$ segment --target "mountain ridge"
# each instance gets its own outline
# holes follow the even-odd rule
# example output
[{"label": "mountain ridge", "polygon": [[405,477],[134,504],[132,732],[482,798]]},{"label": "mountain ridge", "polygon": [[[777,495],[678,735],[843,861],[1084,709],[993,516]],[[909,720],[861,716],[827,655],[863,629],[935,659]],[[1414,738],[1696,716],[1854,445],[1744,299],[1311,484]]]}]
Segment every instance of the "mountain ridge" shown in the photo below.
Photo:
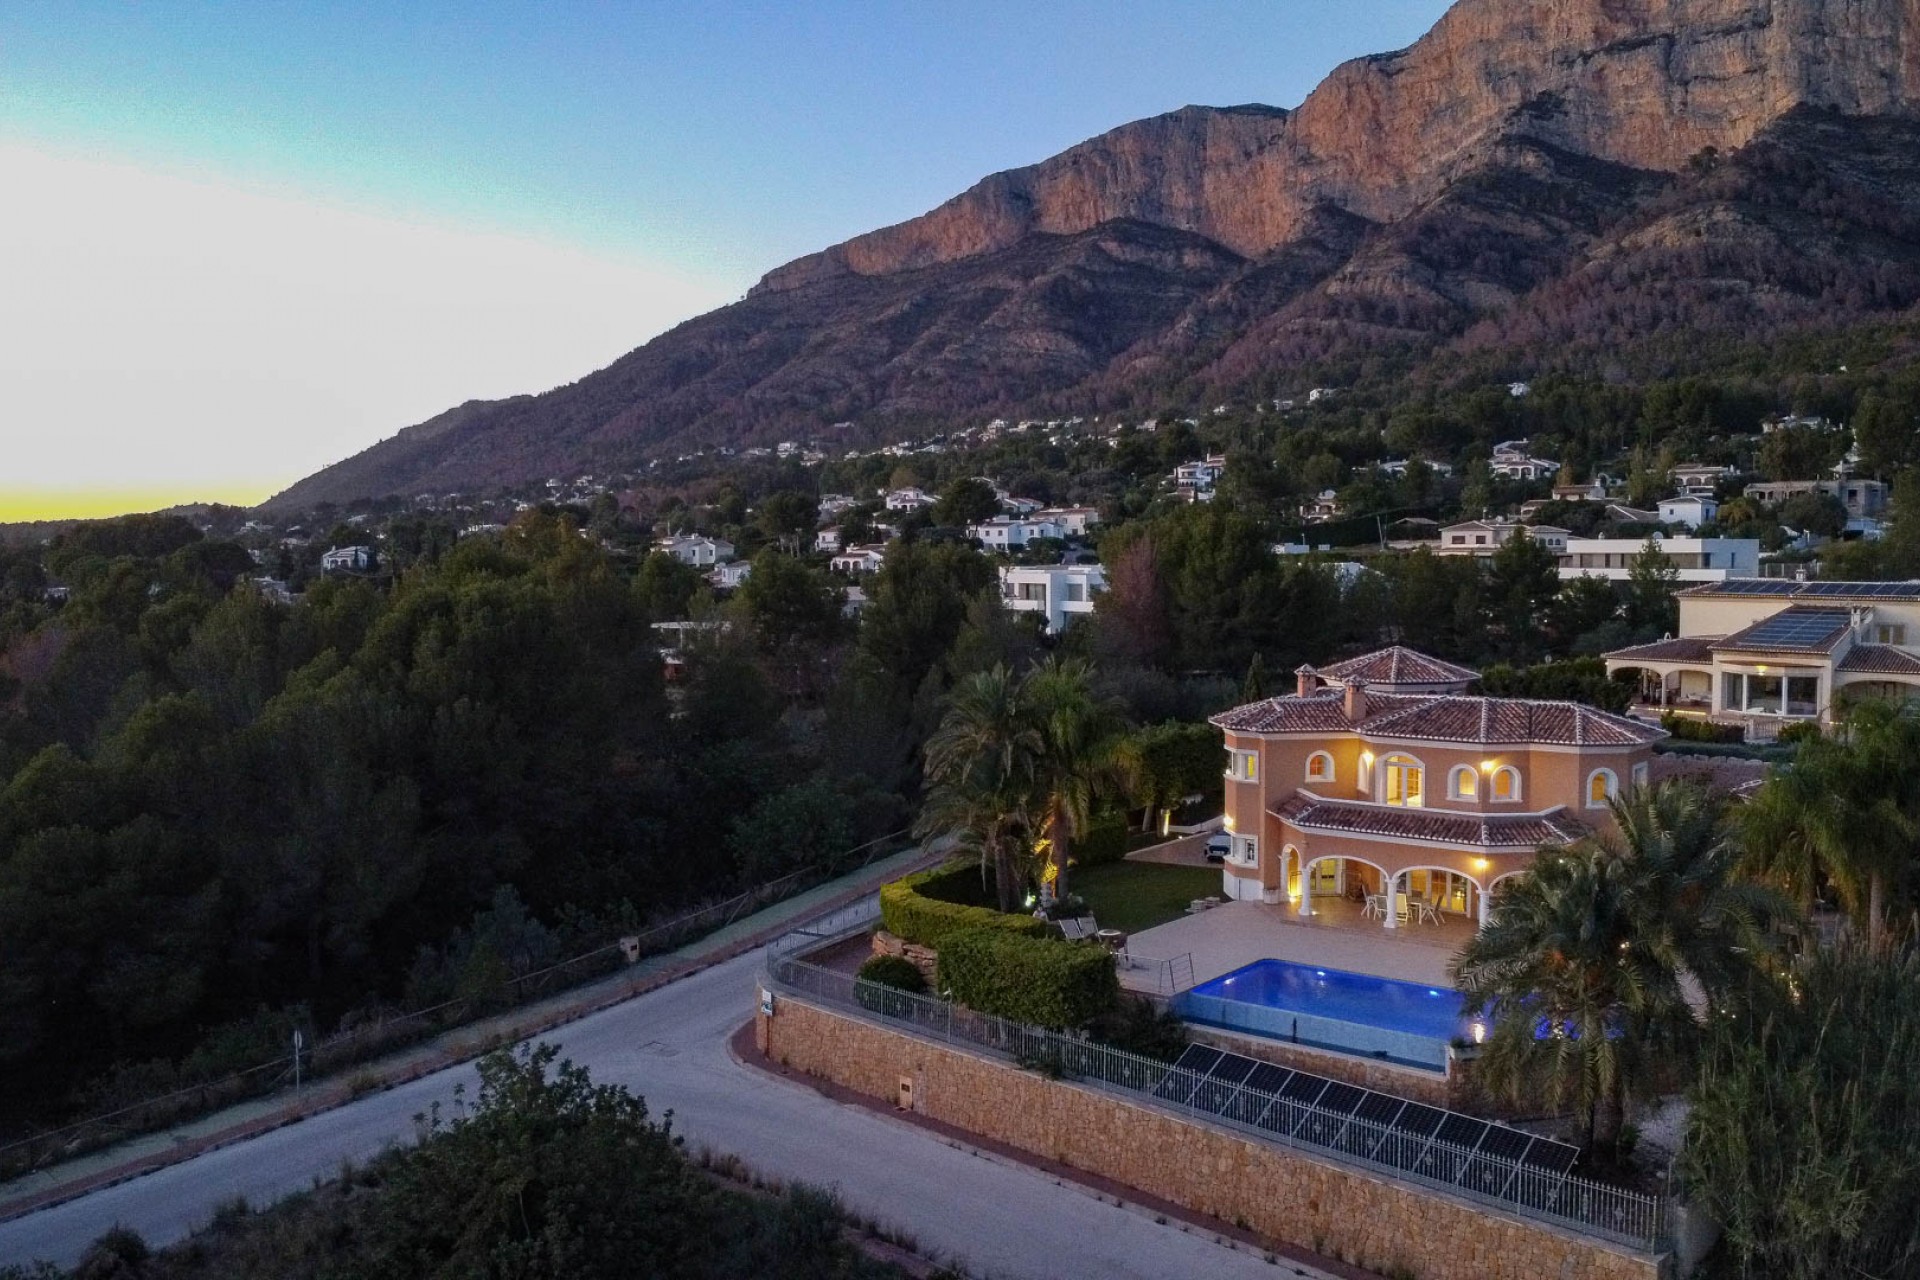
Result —
[{"label": "mountain ridge", "polygon": [[[876,230],[772,270],[739,302],[684,323],[580,381],[539,396],[459,406],[295,485],[270,505],[507,483],[566,470],[631,466],[652,448],[755,442],[844,419],[927,420],[1067,401],[1126,403],[1133,388],[1189,376],[1211,389],[1374,344],[1435,345],[1487,327],[1595,266],[1662,258],[1778,289],[1775,257],[1803,241],[1823,264],[1801,286],[1883,310],[1911,305],[1906,214],[1892,240],[1863,223],[1853,229],[1874,255],[1851,284],[1819,280],[1849,270],[1816,221],[1797,231],[1778,209],[1764,219],[1703,216],[1615,245],[1606,236],[1663,199],[1712,200],[1715,167],[1754,148],[1839,150],[1795,159],[1806,180],[1873,194],[1874,174],[1846,169],[1851,151],[1911,136],[1920,88],[1920,0],[1582,0],[1545,6],[1510,0],[1461,0],[1414,46],[1341,64],[1297,107],[1189,107],[1118,127],[1039,163],[994,174],[919,218]],[[1920,208],[1920,177],[1895,161],[1898,178],[1882,203]],[[1720,257],[1684,253],[1687,236],[1714,246]]]}]

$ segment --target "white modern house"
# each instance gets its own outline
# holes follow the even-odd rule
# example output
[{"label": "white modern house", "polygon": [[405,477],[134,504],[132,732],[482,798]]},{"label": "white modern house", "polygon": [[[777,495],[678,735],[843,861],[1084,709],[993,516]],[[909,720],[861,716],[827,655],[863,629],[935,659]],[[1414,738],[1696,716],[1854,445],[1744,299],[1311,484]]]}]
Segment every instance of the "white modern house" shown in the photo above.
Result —
[{"label": "white modern house", "polygon": [[885,496],[885,506],[889,511],[913,511],[933,506],[938,499],[916,487],[906,487],[888,492]]},{"label": "white modern house", "polygon": [[1710,496],[1695,494],[1684,494],[1662,500],[1657,506],[1660,523],[1679,525],[1690,531],[1716,519],[1719,504]]},{"label": "white modern house", "polygon": [[830,567],[833,571],[858,576],[877,573],[884,564],[886,548],[884,544],[870,544],[848,548],[830,559]]},{"label": "white modern house", "polygon": [[1440,530],[1440,544],[1435,551],[1437,555],[1488,557],[1521,532],[1557,555],[1563,552],[1571,537],[1570,530],[1551,525],[1527,525],[1511,520],[1496,519],[1467,521],[1445,527]]},{"label": "white modern house", "polygon": [[1712,496],[1721,482],[1737,474],[1733,466],[1691,462],[1676,465],[1671,472],[1674,483],[1685,494],[1705,496]]},{"label": "white modern house", "polygon": [[1106,589],[1103,567],[1096,565],[1007,566],[1000,570],[1003,601],[1009,609],[1021,612],[1036,612],[1044,616],[1048,633],[1058,634],[1076,617],[1093,613],[1095,598]]},{"label": "white modern house", "polygon": [[842,547],[842,534],[838,525],[817,530],[814,548],[816,552],[833,553],[839,552]]},{"label": "white modern house", "polygon": [[321,565],[323,572],[364,572],[370,569],[373,561],[373,551],[363,544],[332,549],[322,554]]},{"label": "white modern house", "polygon": [[980,541],[988,550],[1006,550],[1025,546],[1037,538],[1064,538],[1067,532],[1059,522],[1039,517],[1020,517],[1001,515],[968,527],[968,536]]},{"label": "white modern house", "polygon": [[[1718,583],[1733,579],[1756,579],[1760,576],[1758,540],[1740,539],[1677,537],[1660,538],[1656,535],[1652,540],[1676,568],[1679,581],[1686,583]],[[1591,539],[1571,538],[1561,553],[1559,575],[1564,581],[1586,576],[1618,581],[1628,581],[1633,564],[1646,548],[1647,539]]]},{"label": "white modern house", "polygon": [[1044,508],[1035,513],[1036,518],[1050,520],[1060,525],[1067,536],[1082,537],[1101,522],[1097,508],[1086,506]]},{"label": "white modern house", "polygon": [[707,576],[707,581],[716,589],[729,590],[739,587],[749,578],[752,566],[751,561],[733,561],[714,567]]},{"label": "white modern house", "polygon": [[657,549],[665,552],[681,562],[695,567],[712,568],[732,560],[735,553],[735,546],[727,540],[701,536],[680,536],[663,539],[656,545]]}]

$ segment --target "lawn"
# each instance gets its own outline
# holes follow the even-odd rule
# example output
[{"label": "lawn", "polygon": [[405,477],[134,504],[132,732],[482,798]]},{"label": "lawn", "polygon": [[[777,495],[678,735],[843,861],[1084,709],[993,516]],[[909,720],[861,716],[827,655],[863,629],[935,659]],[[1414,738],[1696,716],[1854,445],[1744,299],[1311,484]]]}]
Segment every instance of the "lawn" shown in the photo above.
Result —
[{"label": "lawn", "polygon": [[1222,886],[1219,868],[1142,863],[1121,862],[1073,870],[1069,890],[1085,899],[1101,927],[1121,929],[1130,935],[1182,916],[1195,898],[1219,895]]}]

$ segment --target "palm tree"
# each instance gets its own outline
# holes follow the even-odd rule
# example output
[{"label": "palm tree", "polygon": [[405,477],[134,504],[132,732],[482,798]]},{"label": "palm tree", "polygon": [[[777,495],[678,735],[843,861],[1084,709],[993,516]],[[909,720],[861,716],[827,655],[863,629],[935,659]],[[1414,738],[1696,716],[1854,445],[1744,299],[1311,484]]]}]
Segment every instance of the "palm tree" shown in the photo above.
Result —
[{"label": "palm tree", "polygon": [[1036,810],[1041,816],[1040,838],[1050,865],[1047,874],[1056,896],[1065,896],[1072,841],[1088,825],[1097,796],[1107,787],[1117,785],[1126,773],[1122,745],[1126,722],[1116,707],[1097,698],[1092,691],[1092,667],[1086,660],[1049,658],[1026,678],[1024,690],[1032,711],[1041,744],[1035,760]]},{"label": "palm tree", "polygon": [[1616,1149],[1634,1087],[1653,1060],[1692,1052],[1712,1004],[1736,988],[1764,950],[1766,921],[1786,904],[1763,889],[1733,880],[1736,852],[1726,836],[1718,806],[1698,787],[1671,783],[1654,791],[1640,789],[1613,803],[1615,826],[1568,847],[1542,849],[1529,874],[1505,881],[1496,893],[1489,922],[1452,963],[1453,980],[1469,996],[1469,1015],[1489,1015],[1493,1025],[1479,1068],[1488,1086],[1520,1096],[1536,1088],[1555,1106],[1570,1104],[1579,1112],[1587,1141],[1608,1155]]},{"label": "palm tree", "polygon": [[921,836],[945,835],[979,856],[983,873],[993,871],[1001,911],[1012,911],[1016,904],[1020,858],[1031,823],[1030,806],[1035,780],[1035,764],[1045,745],[1034,720],[1026,688],[1003,664],[960,680],[949,695],[943,719],[925,746],[926,773],[931,789],[915,829]]},{"label": "palm tree", "polygon": [[1888,885],[1911,859],[1916,833],[1920,833],[1920,718],[1902,706],[1876,701],[1856,705],[1835,737],[1803,741],[1792,765],[1770,777],[1741,815],[1740,826],[1745,868],[1809,905],[1818,881],[1826,880],[1856,923],[1866,925],[1870,947],[1885,945]]}]

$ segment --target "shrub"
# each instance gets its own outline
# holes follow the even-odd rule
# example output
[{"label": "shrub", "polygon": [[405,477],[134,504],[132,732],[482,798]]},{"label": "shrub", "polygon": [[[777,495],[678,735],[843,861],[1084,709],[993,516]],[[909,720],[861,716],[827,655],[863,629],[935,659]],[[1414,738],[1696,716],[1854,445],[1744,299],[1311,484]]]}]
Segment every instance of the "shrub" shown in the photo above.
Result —
[{"label": "shrub", "polygon": [[903,957],[878,955],[872,957],[862,964],[857,975],[860,980],[912,993],[921,993],[927,991],[927,983],[919,968]]},{"label": "shrub", "polygon": [[1738,744],[1745,742],[1745,729],[1740,725],[1720,725],[1692,717],[1684,717],[1668,712],[1661,717],[1661,725],[1677,741],[1726,744]]},{"label": "shrub", "polygon": [[1581,702],[1615,714],[1625,713],[1631,702],[1633,685],[1607,674],[1604,661],[1598,658],[1582,657],[1521,667],[1499,664],[1485,669],[1480,678],[1480,691],[1491,696],[1523,697]]},{"label": "shrub", "polygon": [[1152,1000],[1139,996],[1122,996],[1113,1007],[1089,1023],[1088,1032],[1098,1042],[1132,1053],[1170,1063],[1176,1061],[1188,1047],[1189,1037],[1185,1023],[1170,1009],[1159,1006]]},{"label": "shrub", "polygon": [[1097,818],[1079,837],[1073,846],[1072,857],[1075,864],[1084,867],[1103,865],[1123,860],[1128,850],[1128,824],[1124,814],[1115,813]]},{"label": "shrub", "polygon": [[1819,740],[1823,735],[1820,725],[1814,721],[1801,721],[1789,724],[1781,728],[1777,736],[1777,742],[1782,745],[1794,745],[1804,741]]},{"label": "shrub", "polygon": [[[922,893],[922,886],[957,888],[956,869],[951,866],[917,874],[885,885],[880,892],[882,922],[887,930],[906,941],[938,949],[949,936],[962,931],[987,930],[1037,937],[1048,929],[1047,923],[1028,916],[1008,914],[984,906],[962,905]],[[957,868],[959,874],[978,874],[963,864]]]},{"label": "shrub", "polygon": [[939,986],[954,999],[976,1011],[1053,1029],[1081,1028],[1113,1009],[1120,996],[1113,956],[1103,948],[1046,938],[1022,936],[997,929],[978,929],[953,932],[943,941],[938,958]]}]

